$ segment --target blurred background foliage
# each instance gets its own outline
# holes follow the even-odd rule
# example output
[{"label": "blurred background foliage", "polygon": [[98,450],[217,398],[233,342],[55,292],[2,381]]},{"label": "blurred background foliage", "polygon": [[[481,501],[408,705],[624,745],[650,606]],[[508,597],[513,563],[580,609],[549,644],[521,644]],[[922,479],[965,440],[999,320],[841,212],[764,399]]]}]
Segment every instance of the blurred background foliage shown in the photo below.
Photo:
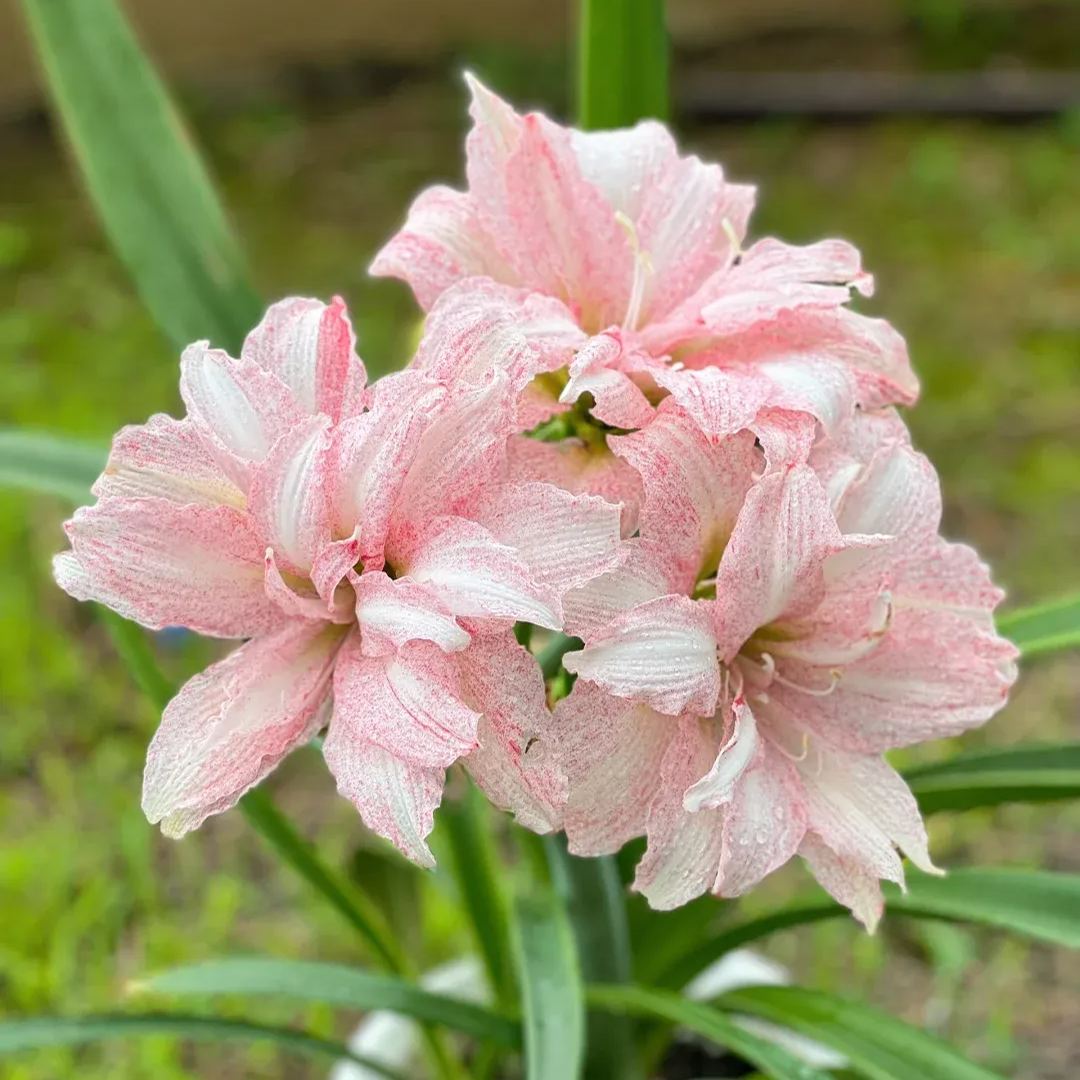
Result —
[{"label": "blurred background foliage", "polygon": [[[753,232],[799,241],[842,235],[859,245],[880,289],[864,309],[888,317],[906,333],[925,392],[909,423],[943,476],[947,534],[976,544],[1016,604],[1080,586],[1080,111],[1066,102],[1060,112],[1022,123],[909,116],[841,124],[789,117],[679,126],[685,144],[760,187]],[[365,959],[334,919],[274,862],[237,814],[213,820],[182,845],[163,840],[145,824],[137,803],[143,754],[156,720],[88,612],[51,586],[48,559],[62,544],[60,503],[3,492],[0,498],[0,997],[4,1012],[108,1009],[139,973],[182,961],[246,951],[347,961]],[[419,317],[403,286],[367,280],[365,266],[423,184],[461,178],[465,91],[455,72],[468,63],[510,97],[566,114],[565,9],[514,1],[487,34],[464,4],[446,4],[438,27],[417,28],[412,50],[403,8],[366,43],[348,36],[356,13],[342,11],[341,41],[304,47],[302,24],[292,57],[264,27],[228,77],[206,71],[224,29],[207,30],[200,54],[197,4],[190,7],[186,49],[148,32],[150,46],[183,73],[181,96],[224,191],[265,296],[344,294],[372,374],[406,360]],[[14,60],[0,83],[0,421],[104,440],[121,424],[180,409],[176,364],[107,247],[68,164]],[[772,939],[768,949],[813,985],[864,997],[945,1036],[1017,1080],[1065,1080],[1080,1074],[1080,972],[1060,953],[960,927],[889,921],[873,940],[849,922],[807,927]],[[1036,72],[1076,62],[1077,6],[1041,3],[877,2],[845,22],[850,6],[791,2],[751,6],[673,3],[677,69],[685,73],[846,68],[923,72],[974,69]],[[271,780],[277,797],[309,836],[383,898],[401,935],[427,944],[432,965],[471,946],[447,899],[454,884],[440,871],[419,879],[367,836],[314,753],[294,755]],[[188,1048],[153,1042],[31,1057],[8,1067],[11,1080],[317,1077],[321,1068],[264,1049]],[[932,820],[935,855],[943,866],[994,863],[1080,870],[1075,834],[1080,808],[1009,807]],[[1010,706],[967,745],[1075,738],[1080,672],[1068,654],[1027,667]],[[215,646],[165,634],[157,642],[165,665],[178,676],[204,663]],[[344,1035],[330,1011],[257,1005],[262,1019],[305,1020],[315,1031]],[[780,873],[744,905],[763,909],[806,884],[798,867]],[[161,5],[145,3],[147,28],[164,25]],[[251,5],[220,3],[226,27]],[[378,41],[396,34],[405,45],[379,52]]]}]

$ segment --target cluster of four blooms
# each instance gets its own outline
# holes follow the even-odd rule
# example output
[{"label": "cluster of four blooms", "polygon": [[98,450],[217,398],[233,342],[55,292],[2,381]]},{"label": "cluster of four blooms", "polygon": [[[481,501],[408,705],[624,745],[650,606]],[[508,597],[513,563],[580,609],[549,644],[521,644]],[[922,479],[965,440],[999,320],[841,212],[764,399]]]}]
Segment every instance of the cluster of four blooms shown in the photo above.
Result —
[{"label": "cluster of four blooms", "polygon": [[[720,167],[680,155],[663,125],[587,135],[516,111],[474,81],[466,190],[427,189],[372,269],[407,280],[427,314],[424,335],[409,368],[368,386],[344,304],[291,298],[272,306],[235,359],[203,342],[186,349],[180,366],[185,419],[159,415],[118,433],[93,506],[75,513],[55,577],[72,596],[96,600],[151,628],[175,625],[246,643],[187,683],[167,708],[148,755],[143,802],[148,817],[176,837],[231,806],[292,750],[325,728],[324,758],[366,824],[420,865],[433,864],[427,841],[448,767],[459,761],[491,800],[534,831],[565,830],[574,853],[612,853],[634,836],[648,839],[634,885],[658,908],[674,907],[706,891],[738,896],[798,853],[828,891],[872,928],[881,911],[880,879],[903,881],[900,853],[933,870],[915,799],[881,753],[979,725],[1002,706],[1015,675],[1015,649],[995,633],[991,612],[1002,596],[972,549],[939,538],[940,496],[935,469],[913,448],[896,410],[918,394],[902,338],[885,323],[850,310],[851,292],[872,292],[855,248],[835,240],[797,248],[769,238],[743,247],[754,189],[725,181]],[[584,646],[564,656],[573,689],[554,705],[535,656],[514,637],[517,622],[580,637]]]}]

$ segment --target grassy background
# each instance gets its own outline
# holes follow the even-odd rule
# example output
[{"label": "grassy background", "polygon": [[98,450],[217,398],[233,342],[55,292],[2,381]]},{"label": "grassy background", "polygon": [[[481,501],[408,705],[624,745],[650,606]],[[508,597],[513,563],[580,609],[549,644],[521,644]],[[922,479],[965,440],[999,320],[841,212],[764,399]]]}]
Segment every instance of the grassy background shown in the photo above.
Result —
[{"label": "grassy background", "polygon": [[[1080,303],[1080,125],[1066,119],[1022,128],[931,122],[894,122],[839,128],[780,123],[687,132],[687,142],[761,187],[754,231],[800,241],[839,234],[858,243],[879,279],[879,296],[864,308],[891,318],[908,336],[925,391],[909,422],[943,474],[949,535],[977,543],[1016,603],[1080,586]],[[114,1008],[129,980],[164,964],[244,950],[362,962],[360,947],[267,854],[236,814],[215,820],[180,845],[160,839],[137,808],[142,758],[156,719],[118,665],[88,611],[54,589],[47,571],[65,509],[56,502],[0,492],[0,1001],[7,1012]],[[417,314],[403,287],[366,280],[365,266],[421,184],[461,175],[462,93],[445,80],[406,85],[367,103],[339,101],[331,108],[276,101],[194,111],[266,296],[342,293],[351,305],[369,369],[382,371],[404,359]],[[105,440],[121,424],[179,408],[176,359],[162,344],[106,247],[65,161],[46,131],[24,126],[0,131],[0,319],[0,420]],[[1067,1019],[1080,991],[1080,976],[1061,954],[955,928],[897,924],[871,940],[849,925],[825,925],[781,936],[769,948],[816,985],[865,995],[944,1035],[1017,1080],[1065,1080],[1080,1068],[1080,1036]],[[314,754],[300,753],[273,777],[274,792],[310,836],[388,896],[405,935],[425,938],[432,963],[468,944],[452,913],[450,883],[436,872],[422,886],[367,837]],[[319,1077],[321,1069],[262,1050],[185,1048],[158,1043],[24,1058],[0,1074],[15,1080]],[[1077,810],[1020,808],[934,819],[935,851],[943,865],[992,862],[1080,869],[1074,842]],[[1074,659],[1030,665],[1008,709],[968,744],[1074,738],[1080,679]],[[325,1033],[346,1033],[352,1018],[264,1005],[247,1014],[302,1021]],[[206,660],[214,646],[165,638],[158,646],[177,675]],[[750,898],[756,909],[804,883],[795,867]]]}]

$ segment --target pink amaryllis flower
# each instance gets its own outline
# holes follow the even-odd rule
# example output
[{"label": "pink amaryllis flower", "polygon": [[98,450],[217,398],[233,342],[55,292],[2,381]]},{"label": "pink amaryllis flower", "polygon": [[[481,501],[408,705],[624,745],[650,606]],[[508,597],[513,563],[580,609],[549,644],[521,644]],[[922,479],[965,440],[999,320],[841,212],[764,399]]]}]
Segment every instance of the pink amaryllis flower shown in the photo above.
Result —
[{"label": "pink amaryllis flower", "polygon": [[[434,186],[416,198],[404,227],[377,255],[371,272],[406,279],[435,326],[453,337],[456,347],[418,358],[418,363],[464,375],[499,364],[529,401],[521,417],[531,421],[590,394],[592,418],[614,428],[637,429],[650,422],[657,399],[670,394],[715,438],[752,428],[773,462],[805,459],[819,424],[832,431],[859,405],[870,408],[913,401],[918,391],[903,341],[886,323],[857,314],[846,306],[853,290],[869,295],[873,285],[852,245],[834,239],[799,248],[768,238],[743,248],[754,188],[727,182],[720,167],[680,154],[667,128],[651,120],[626,130],[587,134],[559,126],[538,112],[522,116],[471,77],[473,127],[467,139],[467,192]],[[595,456],[572,463],[598,471],[602,440],[591,446]]]},{"label": "pink amaryllis flower", "polygon": [[801,463],[758,474],[762,455],[749,432],[710,442],[680,405],[666,401],[648,429],[612,441],[615,451],[641,471],[645,493],[640,537],[627,542],[624,564],[567,597],[568,629],[585,639],[584,650],[566,655],[566,667],[579,676],[571,694],[556,706],[556,730],[570,788],[564,821],[572,852],[607,853],[642,833],[649,841],[634,884],[654,906],[670,909],[708,890],[725,897],[741,894],[799,853],[824,887],[872,929],[882,910],[879,880],[904,881],[898,848],[923,870],[933,870],[916,802],[901,778],[880,756],[885,750],[958,733],[984,721],[1002,706],[1015,675],[1015,648],[995,633],[991,612],[1001,597],[974,551],[939,537],[940,493],[933,466],[912,449],[905,428],[891,410],[856,415]]},{"label": "pink amaryllis flower", "polygon": [[540,740],[548,713],[538,664],[513,639],[515,619],[557,629],[562,624],[562,593],[612,564],[619,538],[618,507],[540,483],[505,482],[505,437],[514,427],[514,393],[499,372],[479,386],[452,386],[409,372],[368,389],[344,305],[292,298],[273,306],[246,341],[238,361],[200,342],[185,351],[180,369],[186,419],[159,416],[118,433],[92,507],[80,509],[66,527],[72,549],[56,558],[55,578],[75,598],[96,600],[153,629],[176,624],[212,636],[250,640],[186,683],[166,709],[149,751],[143,795],[144,811],[170,835],[179,836],[232,805],[292,750],[329,725],[323,751],[340,790],[356,804],[365,822],[420,864],[433,862],[426,843],[447,767],[459,759],[492,799],[541,832],[557,824],[563,781]]}]

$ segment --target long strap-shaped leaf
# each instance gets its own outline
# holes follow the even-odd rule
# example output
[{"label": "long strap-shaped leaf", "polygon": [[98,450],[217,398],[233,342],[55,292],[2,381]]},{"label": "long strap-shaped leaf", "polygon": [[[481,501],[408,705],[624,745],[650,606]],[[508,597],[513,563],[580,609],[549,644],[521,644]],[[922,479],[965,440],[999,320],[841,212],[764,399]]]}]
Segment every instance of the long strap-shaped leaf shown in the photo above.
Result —
[{"label": "long strap-shaped leaf", "polygon": [[526,1080],[576,1080],[581,1071],[584,1049],[584,994],[574,940],[561,902],[550,892],[544,890],[532,897],[518,898],[514,905],[514,943],[519,973],[523,1013]]},{"label": "long strap-shaped leaf", "polygon": [[89,501],[91,486],[106,464],[106,451],[100,446],[46,433],[11,429],[0,429],[0,485],[59,496],[75,504]]},{"label": "long strap-shaped leaf", "polygon": [[91,195],[113,245],[125,263],[150,311],[176,348],[202,337],[228,348],[237,348],[245,332],[258,320],[261,306],[248,281],[244,261],[205,169],[162,85],[114,0],[23,0],[23,7],[59,113]]},{"label": "long strap-shaped leaf", "polygon": [[1019,647],[1023,656],[1028,657],[1066,648],[1080,646],[1080,593],[1036,606],[1006,613],[998,619],[998,628]]},{"label": "long strap-shaped leaf", "polygon": [[521,1043],[519,1024],[486,1008],[423,989],[402,979],[376,974],[337,964],[254,957],[222,959],[171,969],[138,981],[132,989],[158,994],[211,996],[230,995],[272,996],[345,1007],[358,1010],[387,1010],[418,1020],[443,1025],[473,1037],[513,1048]]},{"label": "long strap-shaped leaf", "polygon": [[3,1021],[0,1025],[0,1056],[35,1050],[129,1038],[171,1036],[193,1041],[216,1042],[227,1041],[268,1042],[290,1051],[331,1061],[342,1060],[350,1061],[390,1080],[407,1080],[403,1075],[369,1058],[354,1053],[345,1046],[299,1030],[227,1019],[169,1014],[144,1014],[66,1018],[43,1017]]},{"label": "long strap-shaped leaf", "polygon": [[919,767],[905,772],[905,778],[914,792],[924,814],[945,810],[963,810],[1015,802],[1041,802],[1080,797],[1080,743],[1043,746],[1021,746],[963,754],[940,763]]},{"label": "long strap-shaped leaf", "polygon": [[846,1056],[857,1073],[871,1080],[1000,1080],[996,1074],[968,1060],[947,1044],[885,1013],[860,1003],[803,988],[770,986],[747,988],[724,995],[715,1004],[719,1007],[742,1014],[748,1014],[792,1029],[835,1049]]},{"label": "long strap-shaped leaf", "polygon": [[440,826],[449,841],[453,867],[465,908],[469,916],[491,988],[498,1003],[508,1003],[516,998],[509,942],[508,898],[505,894],[491,832],[493,822],[487,801],[469,780],[460,799],[442,806]]},{"label": "long strap-shaped leaf", "polygon": [[[553,884],[566,906],[573,930],[583,976],[590,983],[626,983],[631,979],[632,967],[624,892],[614,857],[580,858],[569,853],[564,835],[544,837]],[[640,1074],[634,1049],[634,1031],[626,1016],[589,1012],[587,1047],[587,1075],[598,1080],[635,1080]]]},{"label": "long strap-shaped leaf", "polygon": [[664,1020],[686,1028],[739,1055],[773,1080],[827,1080],[828,1075],[806,1064],[779,1045],[771,1043],[739,1026],[717,1009],[666,991],[637,986],[598,986],[587,987],[587,999],[591,1007],[620,1013]]},{"label": "long strap-shaped leaf", "polygon": [[[910,870],[906,895],[890,884],[884,887],[888,914],[975,923],[1003,929],[1041,941],[1070,948],[1080,948],[1080,875],[1028,870],[971,868],[953,871],[941,878]],[[685,954],[670,964],[656,982],[674,988],[683,986],[713,962],[734,949],[787,928],[850,915],[846,908],[828,901],[813,901],[778,910],[762,917],[737,924],[705,940],[696,942]]]}]

